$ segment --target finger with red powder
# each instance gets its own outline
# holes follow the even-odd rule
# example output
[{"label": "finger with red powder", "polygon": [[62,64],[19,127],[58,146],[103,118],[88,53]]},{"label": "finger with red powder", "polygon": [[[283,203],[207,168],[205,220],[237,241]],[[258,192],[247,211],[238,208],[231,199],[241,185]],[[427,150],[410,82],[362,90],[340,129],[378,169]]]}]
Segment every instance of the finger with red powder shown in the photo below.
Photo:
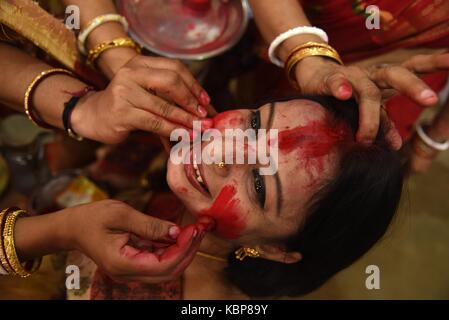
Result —
[{"label": "finger with red powder", "polygon": [[121,251],[122,263],[122,269],[128,270],[130,274],[133,273],[136,275],[149,276],[168,276],[171,272],[181,261],[187,257],[190,252],[191,247],[198,233],[198,231],[196,227],[192,225],[182,230],[177,239],[176,244],[169,246],[161,256],[151,252],[139,250],[127,245],[123,247]]},{"label": "finger with red powder", "polygon": [[196,224],[200,231],[201,230],[211,231],[216,227],[216,223],[214,219],[208,216],[202,216],[200,217],[199,217],[197,222]]}]

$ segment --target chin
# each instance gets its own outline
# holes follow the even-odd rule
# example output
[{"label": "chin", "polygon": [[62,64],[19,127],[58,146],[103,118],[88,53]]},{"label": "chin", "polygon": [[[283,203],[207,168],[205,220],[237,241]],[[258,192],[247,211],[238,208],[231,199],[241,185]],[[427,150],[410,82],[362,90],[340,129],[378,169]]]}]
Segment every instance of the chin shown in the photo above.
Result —
[{"label": "chin", "polygon": [[188,211],[193,215],[197,217],[199,212],[201,211],[201,206],[199,205],[201,202],[201,194],[196,195],[197,191],[192,188],[189,183],[185,176],[183,166],[174,164],[169,160],[167,164],[167,183],[172,192],[181,200]]}]

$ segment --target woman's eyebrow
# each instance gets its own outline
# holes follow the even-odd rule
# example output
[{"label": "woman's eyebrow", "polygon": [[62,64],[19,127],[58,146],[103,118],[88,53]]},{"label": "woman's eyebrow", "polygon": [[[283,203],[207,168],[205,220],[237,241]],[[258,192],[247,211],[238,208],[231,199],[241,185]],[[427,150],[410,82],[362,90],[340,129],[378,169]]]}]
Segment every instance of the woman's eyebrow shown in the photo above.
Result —
[{"label": "woman's eyebrow", "polygon": [[275,102],[271,102],[270,105],[269,115],[267,123],[267,130],[271,129],[273,122],[274,118],[274,114],[276,106],[276,104]]},{"label": "woman's eyebrow", "polygon": [[[278,173],[278,169],[274,175],[277,194],[276,199],[276,212],[279,217],[282,206],[283,199],[282,194],[282,186],[280,178]],[[276,104],[275,102],[271,102],[270,104],[270,108],[269,115],[267,123],[267,131],[271,129],[273,124],[274,116],[276,108]]]}]

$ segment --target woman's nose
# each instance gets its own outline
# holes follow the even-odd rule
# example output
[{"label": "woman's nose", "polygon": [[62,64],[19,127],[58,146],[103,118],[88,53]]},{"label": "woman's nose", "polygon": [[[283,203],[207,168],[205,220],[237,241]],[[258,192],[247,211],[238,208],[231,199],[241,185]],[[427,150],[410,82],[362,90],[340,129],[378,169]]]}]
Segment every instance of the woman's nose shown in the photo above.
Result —
[{"label": "woman's nose", "polygon": [[[232,171],[240,170],[244,170],[249,166],[254,167],[257,163],[257,159],[256,148],[250,144],[246,143],[240,146],[234,145],[227,140],[223,138],[221,148],[222,146],[221,153],[214,153],[212,158],[214,163],[210,165],[213,169],[216,174],[222,177],[226,177],[230,175]],[[217,147],[217,145],[213,147]]]},{"label": "woman's nose", "polygon": [[235,110],[231,110],[233,111],[228,111],[221,113],[217,115],[213,118],[214,124],[214,128],[223,131],[226,129],[230,129],[243,128],[245,122],[245,118],[243,113],[241,111]]},{"label": "woman's nose", "polygon": [[216,163],[210,165],[214,173],[219,176],[223,178],[225,178],[229,176],[231,169],[232,164],[227,164],[223,161],[224,162]]}]

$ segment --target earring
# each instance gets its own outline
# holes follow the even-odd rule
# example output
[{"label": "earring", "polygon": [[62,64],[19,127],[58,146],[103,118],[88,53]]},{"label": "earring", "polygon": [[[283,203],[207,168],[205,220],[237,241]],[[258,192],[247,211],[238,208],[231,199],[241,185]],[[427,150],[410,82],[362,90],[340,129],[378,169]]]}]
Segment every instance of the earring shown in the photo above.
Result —
[{"label": "earring", "polygon": [[235,251],[235,255],[236,259],[242,261],[247,257],[256,258],[260,257],[260,253],[257,249],[248,247],[241,247],[241,248]]},{"label": "earring", "polygon": [[223,162],[221,162],[217,164],[218,168],[220,169],[224,169],[226,166],[227,165]]}]

